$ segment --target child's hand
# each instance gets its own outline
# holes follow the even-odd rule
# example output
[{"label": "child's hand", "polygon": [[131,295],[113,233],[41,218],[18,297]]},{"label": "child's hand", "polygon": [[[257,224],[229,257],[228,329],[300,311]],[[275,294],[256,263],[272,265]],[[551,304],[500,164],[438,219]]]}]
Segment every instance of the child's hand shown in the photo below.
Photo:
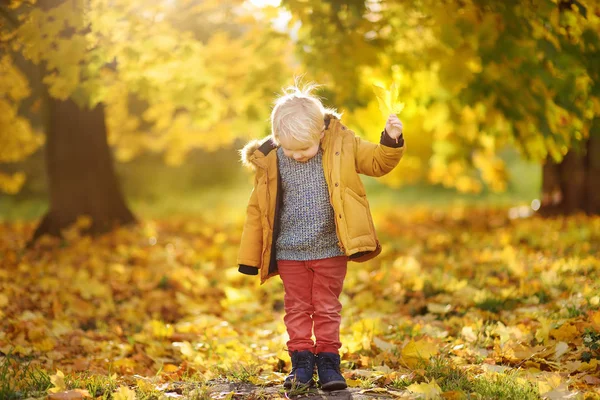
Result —
[{"label": "child's hand", "polygon": [[399,118],[398,118],[396,114],[390,114],[386,123],[385,129],[389,137],[396,140],[402,135],[403,129],[403,125]]}]

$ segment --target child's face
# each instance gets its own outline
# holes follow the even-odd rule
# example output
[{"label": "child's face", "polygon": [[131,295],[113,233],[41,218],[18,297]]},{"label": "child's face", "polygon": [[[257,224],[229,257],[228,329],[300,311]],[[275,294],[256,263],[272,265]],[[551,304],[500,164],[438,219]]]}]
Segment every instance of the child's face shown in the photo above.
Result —
[{"label": "child's face", "polygon": [[293,159],[299,162],[307,162],[317,154],[319,149],[320,144],[320,140],[324,137],[324,132],[321,132],[320,139],[312,143],[309,144],[296,141],[292,138],[280,139],[280,143],[285,156]]}]

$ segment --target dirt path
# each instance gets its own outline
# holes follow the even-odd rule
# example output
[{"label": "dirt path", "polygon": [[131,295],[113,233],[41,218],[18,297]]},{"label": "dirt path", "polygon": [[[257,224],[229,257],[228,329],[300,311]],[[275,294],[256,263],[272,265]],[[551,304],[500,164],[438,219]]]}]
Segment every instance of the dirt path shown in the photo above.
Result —
[{"label": "dirt path", "polygon": [[313,387],[306,394],[293,395],[284,391],[280,385],[276,386],[264,387],[243,383],[229,383],[211,386],[209,393],[211,399],[270,399],[285,398],[306,400],[323,399],[345,400],[348,399],[356,400],[401,398],[408,399],[414,398],[409,393],[397,391],[389,392],[382,388],[369,389],[355,388],[349,388],[345,390],[326,392]]}]

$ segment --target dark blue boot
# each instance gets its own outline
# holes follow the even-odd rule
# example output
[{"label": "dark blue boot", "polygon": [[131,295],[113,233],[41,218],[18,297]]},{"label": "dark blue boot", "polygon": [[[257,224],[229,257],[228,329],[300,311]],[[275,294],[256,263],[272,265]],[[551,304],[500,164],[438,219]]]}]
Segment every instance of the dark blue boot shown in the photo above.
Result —
[{"label": "dark blue boot", "polygon": [[346,382],[340,371],[340,356],[335,353],[321,352],[316,355],[319,381],[322,390],[341,390],[347,388]]},{"label": "dark blue boot", "polygon": [[289,389],[291,388],[294,382],[298,385],[307,386],[312,386],[314,382],[313,378],[315,363],[315,357],[313,353],[307,349],[303,351],[295,351],[291,354],[292,368],[291,372],[285,379],[284,384],[284,388]]}]

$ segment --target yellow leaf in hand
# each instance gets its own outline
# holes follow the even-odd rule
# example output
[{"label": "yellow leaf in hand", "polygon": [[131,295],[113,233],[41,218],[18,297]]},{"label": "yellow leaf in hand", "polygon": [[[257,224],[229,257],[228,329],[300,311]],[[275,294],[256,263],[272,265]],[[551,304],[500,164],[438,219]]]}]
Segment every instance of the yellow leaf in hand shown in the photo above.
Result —
[{"label": "yellow leaf in hand", "polygon": [[379,85],[373,84],[373,89],[375,93],[376,97],[378,101],[380,111],[381,111],[385,118],[387,118],[391,112],[389,104],[390,104],[390,92],[385,89]]},{"label": "yellow leaf in hand", "polygon": [[50,377],[51,383],[55,386],[48,391],[51,393],[55,393],[62,392],[67,390],[66,384],[64,378],[64,374],[62,371],[58,370],[57,369],[57,373],[55,375],[51,375]]},{"label": "yellow leaf in hand", "polygon": [[387,119],[390,114],[398,114],[402,111],[404,107],[404,103],[398,102],[399,89],[394,81],[389,90],[388,90],[376,84],[373,84],[373,89],[377,98],[380,110],[383,116]]},{"label": "yellow leaf in hand", "polygon": [[113,393],[113,399],[116,400],[136,400],[136,396],[135,391],[126,386],[120,386],[117,390],[117,391]]},{"label": "yellow leaf in hand", "polygon": [[404,103],[398,101],[399,95],[399,87],[395,84],[397,83],[393,82],[390,89],[390,109],[392,114],[400,114],[404,108]]}]

